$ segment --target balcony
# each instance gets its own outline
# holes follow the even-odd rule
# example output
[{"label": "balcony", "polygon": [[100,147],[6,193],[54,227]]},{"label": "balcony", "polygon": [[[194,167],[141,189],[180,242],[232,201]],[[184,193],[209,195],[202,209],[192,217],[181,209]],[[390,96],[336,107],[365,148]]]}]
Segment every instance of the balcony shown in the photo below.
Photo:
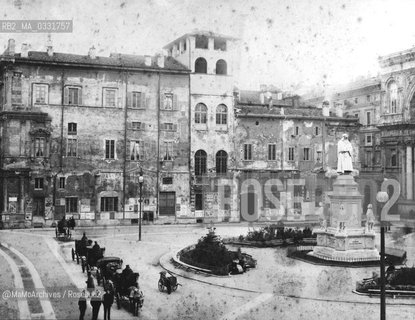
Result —
[{"label": "balcony", "polygon": [[380,121],[379,125],[389,125],[398,124],[403,122],[403,116],[400,112],[399,114],[384,114],[380,117]]}]

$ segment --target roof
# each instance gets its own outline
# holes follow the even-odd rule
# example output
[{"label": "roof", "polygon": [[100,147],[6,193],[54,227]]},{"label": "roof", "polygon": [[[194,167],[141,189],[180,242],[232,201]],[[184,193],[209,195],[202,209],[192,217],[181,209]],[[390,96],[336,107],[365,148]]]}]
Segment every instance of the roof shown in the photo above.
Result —
[{"label": "roof", "polygon": [[254,117],[263,118],[281,118],[292,119],[297,118],[313,120],[317,119],[322,120],[326,119],[339,121],[337,120],[352,122],[357,122],[359,119],[352,117],[339,117],[331,116],[327,117],[323,116],[322,109],[309,107],[302,108],[298,108],[279,106],[275,106],[269,107],[262,105],[244,105],[238,104],[235,108],[236,116],[239,117],[256,118]]},{"label": "roof", "polygon": [[187,33],[172,41],[163,47],[163,49],[167,49],[171,47],[171,46],[179,41],[187,38],[190,36],[202,35],[203,36],[218,38],[230,40],[238,40],[238,38],[221,34],[215,33],[211,31],[197,30],[196,30],[189,33]]},{"label": "roof", "polygon": [[[69,65],[101,68],[126,69],[138,69],[142,70],[145,69],[153,71],[170,71],[186,73],[190,73],[190,70],[172,57],[165,57],[164,68],[158,67],[156,57],[152,56],[151,66],[147,66],[145,63],[146,57],[144,56],[124,54],[113,54],[109,57],[96,56],[94,59],[87,55],[82,55],[63,53],[54,53],[50,57],[47,52],[29,51],[28,53],[28,57],[21,57],[21,54],[15,54],[13,59],[17,62],[40,63],[62,65]],[[9,58],[11,57],[5,55],[0,57],[5,57]]]}]

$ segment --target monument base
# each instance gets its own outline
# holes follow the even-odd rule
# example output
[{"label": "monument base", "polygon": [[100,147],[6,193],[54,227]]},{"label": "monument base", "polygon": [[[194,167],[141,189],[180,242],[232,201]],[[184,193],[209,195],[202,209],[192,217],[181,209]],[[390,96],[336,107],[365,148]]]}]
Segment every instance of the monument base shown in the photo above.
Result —
[{"label": "monument base", "polygon": [[380,258],[378,250],[375,247],[374,241],[375,235],[373,232],[365,232],[365,228],[360,228],[348,229],[341,232],[333,228],[329,228],[326,230],[316,230],[317,238],[317,246],[308,254],[321,259],[331,261],[353,262],[368,261],[378,261]]}]

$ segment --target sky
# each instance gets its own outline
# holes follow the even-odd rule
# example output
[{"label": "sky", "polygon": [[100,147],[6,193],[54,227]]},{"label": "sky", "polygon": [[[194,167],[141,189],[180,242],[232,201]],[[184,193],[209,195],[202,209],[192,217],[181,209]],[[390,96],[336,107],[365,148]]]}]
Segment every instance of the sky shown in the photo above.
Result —
[{"label": "sky", "polygon": [[[329,88],[338,84],[344,84],[361,76],[375,76],[380,72],[377,57],[411,48],[415,45],[415,23],[413,17],[415,10],[415,1],[404,0],[205,0],[0,0],[0,19],[56,20],[60,19],[73,20],[73,33],[52,33],[51,38],[55,52],[86,54],[93,44],[97,50],[97,55],[107,56],[112,52],[144,55],[158,53],[164,45],[184,34],[196,30],[207,30],[238,38],[240,61],[235,77],[235,85],[241,89],[259,89],[261,84],[269,84],[286,91],[300,92],[315,88]],[[21,43],[29,43],[32,50],[45,50],[48,34],[20,33],[0,33],[0,49],[6,47],[8,38],[16,39],[16,51],[20,52]]]}]

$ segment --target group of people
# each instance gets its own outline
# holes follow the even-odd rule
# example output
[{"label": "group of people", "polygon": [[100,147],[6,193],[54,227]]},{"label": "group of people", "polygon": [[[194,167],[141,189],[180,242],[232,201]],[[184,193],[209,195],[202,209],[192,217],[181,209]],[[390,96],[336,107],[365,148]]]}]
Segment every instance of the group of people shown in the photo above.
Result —
[{"label": "group of people", "polygon": [[[99,290],[95,290],[90,292],[89,296],[90,300],[90,304],[92,308],[92,320],[97,320],[100,309],[102,303],[104,310],[104,320],[110,320],[110,313],[112,305],[114,301],[114,292],[109,290],[105,290],[103,296]],[[83,290],[79,299],[78,304],[80,313],[79,320],[83,320],[86,312],[88,295],[86,294],[85,290]]]}]

